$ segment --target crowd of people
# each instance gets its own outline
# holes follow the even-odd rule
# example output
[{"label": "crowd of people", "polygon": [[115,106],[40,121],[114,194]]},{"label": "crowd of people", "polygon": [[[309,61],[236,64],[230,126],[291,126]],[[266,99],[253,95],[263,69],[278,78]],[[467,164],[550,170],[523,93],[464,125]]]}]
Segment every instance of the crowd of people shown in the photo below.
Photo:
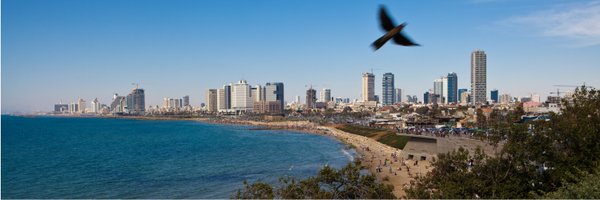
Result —
[{"label": "crowd of people", "polygon": [[449,128],[445,127],[437,128],[423,128],[409,127],[407,128],[399,128],[395,129],[400,133],[407,134],[419,135],[439,137],[448,137],[452,136],[465,137],[472,137],[475,135],[476,131],[475,129],[469,128]]}]

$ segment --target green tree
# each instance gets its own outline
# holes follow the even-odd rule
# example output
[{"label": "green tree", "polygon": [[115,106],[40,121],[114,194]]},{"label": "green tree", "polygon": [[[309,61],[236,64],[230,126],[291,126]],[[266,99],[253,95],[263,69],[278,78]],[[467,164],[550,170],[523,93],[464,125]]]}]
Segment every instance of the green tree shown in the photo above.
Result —
[{"label": "green tree", "polygon": [[[417,178],[416,183],[407,192],[408,198],[532,198],[541,196],[578,198],[585,197],[587,193],[596,194],[598,187],[588,187],[590,181],[597,181],[600,158],[600,92],[592,88],[581,87],[577,89],[574,95],[570,101],[564,101],[560,114],[551,114],[548,120],[542,120],[520,124],[514,122],[515,116],[521,114],[519,109],[512,113],[492,113],[489,119],[479,124],[486,132],[486,136],[490,142],[504,142],[503,149],[493,156],[486,155],[477,149],[472,156],[464,149],[439,155],[438,161],[434,163],[434,172],[422,178]],[[473,163],[473,166],[467,167],[467,163]]]},{"label": "green tree", "polygon": [[393,194],[393,186],[378,183],[373,175],[365,175],[360,173],[361,166],[359,161],[349,164],[338,170],[327,166],[321,169],[316,176],[298,181],[293,178],[289,177],[280,178],[279,183],[275,188],[265,183],[260,182],[249,185],[244,182],[244,188],[236,192],[233,198],[242,199],[256,198],[265,199],[279,198],[288,199],[354,199],[358,198],[365,199],[391,199],[396,197]]},{"label": "green tree", "polygon": [[584,172],[584,175],[575,183],[567,183],[553,192],[548,193],[543,196],[544,198],[557,199],[600,199],[600,168],[597,168],[595,173],[588,173]]}]

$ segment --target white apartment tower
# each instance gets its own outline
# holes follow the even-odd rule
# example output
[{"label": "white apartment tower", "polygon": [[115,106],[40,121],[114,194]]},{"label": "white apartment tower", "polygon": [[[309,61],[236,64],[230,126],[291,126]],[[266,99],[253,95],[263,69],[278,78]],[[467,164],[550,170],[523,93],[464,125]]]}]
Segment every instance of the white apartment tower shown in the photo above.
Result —
[{"label": "white apartment tower", "polygon": [[100,103],[96,97],[91,103],[92,112],[95,113],[99,113],[100,111]]},{"label": "white apartment tower", "polygon": [[85,100],[84,100],[80,98],[80,100],[79,98],[77,102],[78,106],[78,112],[81,113],[85,113],[86,109]]},{"label": "white apartment tower", "polygon": [[231,97],[231,107],[234,111],[242,113],[243,112],[251,112],[253,109],[253,100],[251,94],[251,86],[247,84],[246,80],[240,80],[240,81],[232,86]]},{"label": "white apartment tower", "polygon": [[[442,78],[436,79],[433,81],[434,85],[434,90],[433,88],[434,94],[435,96],[436,94],[435,102],[440,104],[443,102],[444,90],[444,83],[443,76]],[[432,101],[431,99],[430,101]],[[446,82],[447,84],[447,81]]]},{"label": "white apartment tower", "polygon": [[484,51],[480,50],[474,50],[471,55],[471,78],[472,104],[485,104],[487,100],[487,85],[486,68],[487,70],[486,61],[486,55]]},{"label": "white apartment tower", "polygon": [[374,84],[375,80],[375,76],[371,73],[366,72],[368,73],[363,73],[362,78],[362,101],[365,102],[371,101],[375,101],[375,88]]},{"label": "white apartment tower", "polygon": [[331,101],[331,90],[326,88],[323,88],[320,94],[320,102],[327,102]]}]

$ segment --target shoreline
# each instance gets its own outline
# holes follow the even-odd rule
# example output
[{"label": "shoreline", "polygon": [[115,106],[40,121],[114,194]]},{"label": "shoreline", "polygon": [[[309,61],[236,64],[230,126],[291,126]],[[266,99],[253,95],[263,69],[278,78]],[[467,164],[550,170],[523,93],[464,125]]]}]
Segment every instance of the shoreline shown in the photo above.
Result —
[{"label": "shoreline", "polygon": [[398,198],[406,198],[404,189],[409,186],[416,176],[419,176],[431,171],[431,164],[427,161],[418,161],[416,164],[414,160],[405,161],[401,149],[397,149],[379,142],[374,139],[363,136],[342,131],[336,128],[335,125],[320,125],[307,121],[258,121],[223,118],[197,117],[156,117],[134,116],[56,116],[60,117],[87,118],[100,118],[123,119],[169,121],[193,121],[210,124],[235,125],[244,125],[255,126],[249,130],[284,130],[298,132],[305,134],[316,134],[332,138],[352,148],[356,151],[357,155],[356,159],[360,160],[363,168],[368,170],[380,182],[394,186],[393,194]]},{"label": "shoreline", "polygon": [[332,138],[352,148],[356,151],[357,155],[356,159],[360,160],[362,167],[368,170],[380,182],[394,186],[393,194],[398,198],[407,198],[404,189],[411,185],[415,178],[431,171],[431,164],[427,161],[419,161],[415,163],[414,160],[404,160],[402,150],[384,144],[379,142],[374,139],[363,136],[342,131],[336,128],[335,125],[320,125],[307,121],[257,121],[233,119],[190,118],[186,118],[152,117],[141,117],[141,119],[148,120],[174,120],[197,121],[202,123],[232,125],[245,125],[254,126],[253,130],[282,130],[293,131],[308,134],[316,134]]}]

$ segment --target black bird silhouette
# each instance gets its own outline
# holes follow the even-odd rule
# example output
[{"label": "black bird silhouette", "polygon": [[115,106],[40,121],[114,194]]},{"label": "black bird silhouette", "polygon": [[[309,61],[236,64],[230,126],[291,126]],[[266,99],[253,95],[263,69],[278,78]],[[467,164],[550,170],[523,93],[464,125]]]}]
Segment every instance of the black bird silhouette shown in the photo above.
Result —
[{"label": "black bird silhouette", "polygon": [[389,16],[386,11],[385,7],[381,5],[380,9],[379,14],[381,26],[387,33],[385,34],[374,42],[373,42],[372,46],[377,50],[383,46],[388,40],[392,39],[396,44],[404,46],[421,46],[415,43],[405,35],[402,33],[402,29],[407,25],[407,23],[403,23],[397,26],[393,24],[395,24]]}]

